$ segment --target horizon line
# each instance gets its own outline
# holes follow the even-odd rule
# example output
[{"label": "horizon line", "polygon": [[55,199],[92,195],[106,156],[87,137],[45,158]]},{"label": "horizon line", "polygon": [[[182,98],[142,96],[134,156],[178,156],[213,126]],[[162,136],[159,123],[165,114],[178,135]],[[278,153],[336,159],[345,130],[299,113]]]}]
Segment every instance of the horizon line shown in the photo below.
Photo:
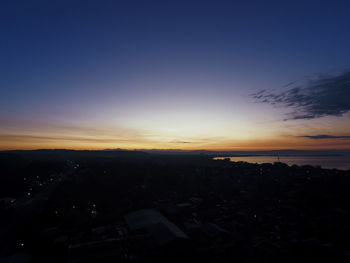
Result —
[{"label": "horizon line", "polygon": [[254,150],[220,150],[198,149],[180,149],[164,148],[160,149],[156,148],[136,148],[132,149],[122,148],[116,148],[94,149],[79,149],[59,148],[39,148],[35,149],[0,149],[0,152],[19,151],[60,151],[58,150],[65,151],[120,151],[131,151],[129,152],[136,151],[170,151],[193,152],[262,152],[285,151],[302,151],[311,152],[311,151],[315,152],[334,151],[350,151],[350,149],[339,149],[335,148],[331,149],[270,149],[264,150],[260,149]]}]

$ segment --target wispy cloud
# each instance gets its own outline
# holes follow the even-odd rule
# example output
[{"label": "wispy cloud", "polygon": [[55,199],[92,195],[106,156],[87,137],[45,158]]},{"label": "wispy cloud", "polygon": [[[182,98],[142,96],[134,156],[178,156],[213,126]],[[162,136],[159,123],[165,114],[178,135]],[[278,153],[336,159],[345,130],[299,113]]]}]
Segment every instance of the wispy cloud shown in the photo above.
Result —
[{"label": "wispy cloud", "polygon": [[304,135],[302,136],[297,136],[299,137],[313,139],[339,139],[350,140],[350,136],[343,136],[327,135]]},{"label": "wispy cloud", "polygon": [[170,141],[170,143],[181,144],[187,144],[194,143],[189,141],[176,140],[172,140],[174,141]]},{"label": "wispy cloud", "polygon": [[252,97],[256,99],[257,102],[266,103],[273,105],[278,105],[293,109],[292,112],[287,116],[286,120],[295,119],[311,119],[326,116],[341,116],[350,110],[350,72],[346,72],[334,77],[320,77],[316,79],[310,80],[301,85],[297,85],[294,81],[288,84],[283,88],[289,88],[285,91],[281,92],[273,92],[265,90],[252,94]]},{"label": "wispy cloud", "polygon": [[[57,142],[64,141],[72,141],[88,143],[109,143],[126,142],[130,142],[130,139],[116,138],[108,137],[110,138],[100,138],[96,137],[96,138],[81,136],[59,136],[31,135],[27,135],[7,134],[0,134],[0,141],[34,141],[43,141],[48,142],[53,141]],[[136,141],[135,137],[133,140]]]},{"label": "wispy cloud", "polygon": [[126,147],[133,147],[139,145],[147,145],[153,142],[153,140],[141,130],[116,126],[112,127],[100,127],[96,125],[85,126],[71,125],[42,124],[34,127],[24,124],[20,132],[15,129],[11,129],[11,126],[3,128],[0,128],[0,149],[26,148],[30,147],[43,148],[70,148],[74,147],[79,148],[103,148],[112,146],[117,147],[121,146]]}]

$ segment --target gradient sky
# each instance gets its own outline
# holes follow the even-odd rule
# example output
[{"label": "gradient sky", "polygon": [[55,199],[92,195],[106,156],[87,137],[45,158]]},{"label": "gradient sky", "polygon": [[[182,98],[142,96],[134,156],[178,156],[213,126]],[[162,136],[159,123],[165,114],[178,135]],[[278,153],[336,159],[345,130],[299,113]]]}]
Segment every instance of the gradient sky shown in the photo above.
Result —
[{"label": "gradient sky", "polygon": [[204,149],[230,150],[289,149],[350,149],[350,36],[349,1],[140,1],[133,0],[31,1],[3,0],[0,5],[0,149],[28,149],[51,148],[88,149],[123,148]]}]

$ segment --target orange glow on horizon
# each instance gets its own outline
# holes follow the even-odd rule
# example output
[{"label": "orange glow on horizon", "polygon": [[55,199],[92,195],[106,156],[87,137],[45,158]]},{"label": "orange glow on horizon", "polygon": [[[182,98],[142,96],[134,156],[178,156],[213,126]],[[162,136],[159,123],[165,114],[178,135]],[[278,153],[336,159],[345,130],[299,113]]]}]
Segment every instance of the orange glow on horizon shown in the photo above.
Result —
[{"label": "orange glow on horizon", "polygon": [[281,150],[285,149],[306,150],[344,149],[350,149],[350,142],[346,143],[340,139],[335,139],[314,140],[306,138],[299,138],[295,137],[272,139],[260,139],[236,140],[227,138],[215,140],[215,138],[211,139],[185,140],[183,142],[158,140],[151,140],[143,138],[119,139],[118,138],[80,137],[59,136],[55,137],[15,135],[0,135],[0,150],[24,150],[47,149],[61,149],[84,150],[124,149],[128,150],[141,149],[161,149],[165,150],[169,149],[180,150],[201,150],[224,151],[244,151],[267,150]]},{"label": "orange glow on horizon", "polygon": [[[156,120],[149,119],[144,122],[124,126],[112,124],[106,120],[92,120],[88,122],[81,121],[74,124],[49,124],[24,122],[20,123],[3,122],[0,128],[0,150],[7,150],[22,149],[26,150],[41,149],[67,149],[84,150],[125,149],[129,150],[140,149],[161,149],[194,150],[240,151],[293,149],[300,150],[350,149],[350,140],[346,139],[350,125],[340,119],[331,119],[315,120],[304,123],[266,122],[257,123],[239,120],[234,121],[214,120],[213,122],[202,120],[191,123],[191,118],[182,120],[178,117],[177,121],[173,123],[164,117]],[[345,139],[337,138],[311,139],[303,135],[331,134],[345,137]],[[338,127],[335,132],[333,127]]]}]

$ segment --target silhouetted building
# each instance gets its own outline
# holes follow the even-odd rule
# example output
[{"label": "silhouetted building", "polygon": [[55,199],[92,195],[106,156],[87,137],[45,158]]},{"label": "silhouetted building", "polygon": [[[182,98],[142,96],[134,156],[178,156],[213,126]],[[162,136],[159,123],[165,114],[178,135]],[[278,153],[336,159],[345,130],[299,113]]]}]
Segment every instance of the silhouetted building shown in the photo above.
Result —
[{"label": "silhouetted building", "polygon": [[177,239],[188,239],[188,236],[179,228],[160,213],[158,211],[151,209],[144,209],[125,215],[124,218],[127,225],[131,231],[144,230],[151,234],[158,244],[159,245],[164,245]]},{"label": "silhouetted building", "polygon": [[0,263],[30,263],[32,258],[32,256],[27,254],[15,254],[6,258],[2,258],[0,259]]}]

